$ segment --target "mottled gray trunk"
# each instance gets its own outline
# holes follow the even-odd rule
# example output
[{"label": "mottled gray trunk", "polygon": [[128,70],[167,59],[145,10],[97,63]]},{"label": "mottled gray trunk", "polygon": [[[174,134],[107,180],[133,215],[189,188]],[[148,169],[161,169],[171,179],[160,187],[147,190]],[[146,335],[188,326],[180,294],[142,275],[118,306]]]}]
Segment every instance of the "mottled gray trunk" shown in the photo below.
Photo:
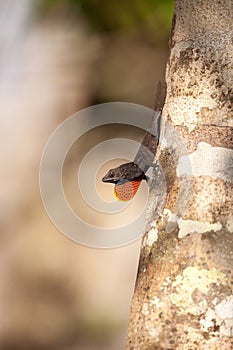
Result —
[{"label": "mottled gray trunk", "polygon": [[[163,176],[159,175],[155,177],[148,205],[148,231],[143,240],[138,276],[131,311],[126,350],[165,349],[233,349],[233,199],[233,119],[232,115],[233,95],[233,0],[176,0],[171,39],[171,52],[166,74],[168,90],[164,113],[166,120],[159,158]],[[165,205],[156,224],[158,206],[157,201],[158,183],[164,176],[165,182],[160,188],[167,188],[167,195]]]}]

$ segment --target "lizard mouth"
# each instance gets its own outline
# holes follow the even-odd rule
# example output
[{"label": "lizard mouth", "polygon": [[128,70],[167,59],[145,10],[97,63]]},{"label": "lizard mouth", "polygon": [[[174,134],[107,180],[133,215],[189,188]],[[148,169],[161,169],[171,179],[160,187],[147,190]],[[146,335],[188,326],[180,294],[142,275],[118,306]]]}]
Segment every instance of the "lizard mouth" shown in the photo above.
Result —
[{"label": "lizard mouth", "polygon": [[111,177],[107,175],[106,175],[102,178],[102,182],[109,183],[116,183],[117,180],[113,177]]}]

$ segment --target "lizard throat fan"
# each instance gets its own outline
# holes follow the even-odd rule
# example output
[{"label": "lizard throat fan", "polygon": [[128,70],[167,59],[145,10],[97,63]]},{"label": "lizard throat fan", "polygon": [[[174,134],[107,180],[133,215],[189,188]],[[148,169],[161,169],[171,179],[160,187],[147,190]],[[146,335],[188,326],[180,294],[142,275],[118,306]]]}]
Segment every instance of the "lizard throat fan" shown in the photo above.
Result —
[{"label": "lizard throat fan", "polygon": [[116,184],[114,188],[114,194],[116,198],[120,201],[128,201],[132,199],[135,195],[136,194],[141,183],[141,180],[136,180],[138,181],[127,181],[123,183],[119,184]]}]

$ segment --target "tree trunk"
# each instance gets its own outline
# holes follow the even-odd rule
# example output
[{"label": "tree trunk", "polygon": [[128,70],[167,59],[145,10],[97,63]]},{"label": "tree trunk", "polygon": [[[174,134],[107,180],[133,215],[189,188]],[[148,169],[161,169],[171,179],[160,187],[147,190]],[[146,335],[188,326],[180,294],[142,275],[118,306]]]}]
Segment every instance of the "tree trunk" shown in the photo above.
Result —
[{"label": "tree trunk", "polygon": [[165,186],[160,184],[162,176],[155,176],[149,198],[147,221],[148,232],[144,236],[136,285],[131,309],[126,350],[171,349],[233,349],[233,343],[233,200],[233,120],[232,115],[233,93],[232,89],[233,83],[233,4],[232,0],[176,0],[171,39],[171,52],[166,74],[167,86],[167,96],[163,114],[166,121],[164,128],[164,135],[160,148],[159,160],[167,190],[165,205],[155,225],[159,206],[156,201],[158,191]]}]

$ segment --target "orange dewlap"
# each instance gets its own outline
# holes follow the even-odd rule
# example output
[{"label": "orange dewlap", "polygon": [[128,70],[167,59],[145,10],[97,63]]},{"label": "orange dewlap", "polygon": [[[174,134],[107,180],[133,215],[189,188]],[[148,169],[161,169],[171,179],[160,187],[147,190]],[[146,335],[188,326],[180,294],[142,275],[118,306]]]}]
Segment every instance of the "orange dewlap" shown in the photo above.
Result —
[{"label": "orange dewlap", "polygon": [[132,199],[136,193],[140,185],[141,181],[142,180],[139,180],[135,181],[128,181],[122,184],[116,184],[114,188],[114,194],[116,198],[120,201],[128,201]]}]

